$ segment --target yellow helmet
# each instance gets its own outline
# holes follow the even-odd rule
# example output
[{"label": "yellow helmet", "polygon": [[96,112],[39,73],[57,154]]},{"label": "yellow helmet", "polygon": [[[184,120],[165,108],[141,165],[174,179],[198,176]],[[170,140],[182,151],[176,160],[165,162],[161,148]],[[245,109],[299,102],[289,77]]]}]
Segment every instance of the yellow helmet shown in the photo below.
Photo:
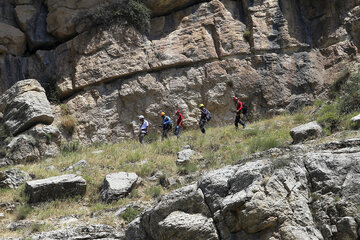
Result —
[{"label": "yellow helmet", "polygon": [[200,104],[199,107],[199,108],[204,107],[204,104]]},{"label": "yellow helmet", "polygon": [[161,112],[161,116],[164,116],[165,114],[165,112]]}]

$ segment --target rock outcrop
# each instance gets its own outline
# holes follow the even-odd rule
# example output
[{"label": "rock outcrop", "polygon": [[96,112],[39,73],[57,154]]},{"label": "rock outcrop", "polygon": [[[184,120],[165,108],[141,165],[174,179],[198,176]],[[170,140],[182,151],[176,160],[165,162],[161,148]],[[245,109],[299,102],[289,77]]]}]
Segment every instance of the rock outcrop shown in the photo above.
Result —
[{"label": "rock outcrop", "polygon": [[138,179],[138,178],[137,174],[133,173],[121,172],[116,173],[108,174],[105,178],[103,184],[100,189],[100,196],[102,201],[106,202],[110,202],[116,200],[118,200],[127,196],[135,186]]},{"label": "rock outcrop", "polygon": [[84,195],[86,191],[86,182],[82,177],[72,174],[69,175],[65,175],[43,179],[30,181],[26,182],[25,192],[29,198],[29,203],[34,203],[56,199],[61,198],[69,197],[79,195]]},{"label": "rock outcrop", "polygon": [[[178,239],[178,233],[181,229],[182,236],[198,239],[280,239],[284,240],[305,239],[313,240],[334,239],[357,239],[360,226],[357,220],[359,215],[357,207],[360,199],[359,174],[359,139],[352,139],[342,142],[335,142],[313,148],[309,147],[294,146],[287,149],[277,149],[275,157],[271,157],[270,151],[254,156],[253,161],[227,167],[208,173],[196,184],[179,189],[165,196],[153,207],[145,211],[126,228],[126,239]],[[195,238],[194,231],[198,233]]]},{"label": "rock outcrop", "polygon": [[44,157],[54,157],[60,150],[61,141],[60,140],[60,132],[57,127],[44,125],[39,124],[14,138],[11,141],[6,147],[6,155],[3,161],[5,161],[5,165],[33,162],[37,161]]},{"label": "rock outcrop", "polygon": [[20,185],[29,180],[31,180],[31,178],[29,174],[25,172],[14,168],[15,169],[4,170],[6,171],[0,171],[0,188],[16,188]]},{"label": "rock outcrop", "polygon": [[40,85],[38,81],[33,79],[28,79],[18,82],[3,94],[0,98],[0,110],[3,114],[3,121],[6,128],[7,128],[11,135],[16,135],[40,123],[46,124],[50,124],[54,121],[54,116],[49,102],[46,96],[44,88]]},{"label": "rock outcrop", "polygon": [[316,121],[301,125],[292,129],[291,128],[290,134],[293,140],[293,143],[299,143],[309,139],[313,139],[321,136],[323,132],[322,128]]},{"label": "rock outcrop", "polygon": [[[21,53],[3,54],[0,58],[0,92],[3,92],[20,79],[37,78],[49,93],[58,89],[61,97],[78,121],[78,126],[72,137],[83,142],[114,141],[135,135],[138,128],[136,116],[142,114],[151,122],[158,122],[157,113],[163,110],[170,112],[179,108],[184,114],[186,127],[195,127],[199,113],[197,107],[201,101],[213,112],[213,123],[231,122],[232,117],[229,113],[232,108],[231,96],[236,95],[248,104],[252,116],[291,111],[320,97],[325,97],[330,85],[335,81],[334,76],[353,61],[358,53],[360,21],[359,0],[338,2],[321,0],[315,3],[309,0],[301,2],[267,0],[263,1],[195,0],[148,0],[143,2],[153,11],[150,33],[144,36],[125,20],[109,26],[87,28],[75,21],[85,12],[96,9],[101,1],[70,1],[61,2],[55,1],[36,1],[1,5],[5,14],[1,21],[5,24],[24,31],[30,51],[26,56]],[[7,41],[3,48],[8,49],[11,44]],[[40,42],[48,47],[39,49]],[[36,27],[29,28],[35,20]],[[48,9],[48,13],[42,12],[44,7]],[[34,38],[41,35],[40,40]]]},{"label": "rock outcrop", "polygon": [[125,239],[123,232],[119,231],[112,226],[96,224],[81,226],[70,228],[63,229],[47,232],[38,233],[31,236],[31,239],[37,240],[46,239],[94,239],[121,240]]}]

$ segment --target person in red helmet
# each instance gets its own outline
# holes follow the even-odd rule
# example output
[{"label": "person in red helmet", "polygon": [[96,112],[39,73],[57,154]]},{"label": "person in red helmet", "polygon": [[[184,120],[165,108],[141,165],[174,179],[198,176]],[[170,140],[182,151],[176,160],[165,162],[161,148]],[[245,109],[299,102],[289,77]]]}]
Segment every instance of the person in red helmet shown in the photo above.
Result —
[{"label": "person in red helmet", "polygon": [[244,113],[244,104],[236,97],[234,97],[233,100],[235,104],[236,109],[235,113],[236,111],[235,123],[234,121],[235,125],[237,131],[238,127],[239,122],[243,127],[244,129],[246,126],[245,121],[244,123],[241,119],[241,113]]},{"label": "person in red helmet", "polygon": [[179,140],[180,136],[180,132],[183,126],[183,116],[178,109],[176,112],[175,110],[175,114],[178,118],[177,123],[176,129],[175,127],[174,133],[177,137]]}]

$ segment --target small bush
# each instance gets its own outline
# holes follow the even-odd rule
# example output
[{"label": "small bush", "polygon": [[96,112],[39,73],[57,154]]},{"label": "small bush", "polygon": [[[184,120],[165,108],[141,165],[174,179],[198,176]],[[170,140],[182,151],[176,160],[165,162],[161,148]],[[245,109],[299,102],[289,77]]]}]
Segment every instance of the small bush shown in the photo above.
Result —
[{"label": "small bush", "polygon": [[76,19],[75,21],[78,25],[84,22],[92,25],[89,27],[96,26],[108,26],[115,23],[120,22],[125,19],[128,23],[132,25],[138,30],[142,33],[149,33],[150,27],[150,22],[151,12],[141,1],[137,0],[129,0],[126,6],[121,3],[103,4],[97,7],[97,8],[86,13],[80,18]]},{"label": "small bush", "polygon": [[65,115],[67,116],[62,116],[61,119],[61,126],[70,134],[74,133],[75,127],[77,123],[76,119],[71,115]]},{"label": "small bush", "polygon": [[40,232],[44,230],[45,226],[44,224],[37,223],[33,223],[35,224],[32,224],[30,228],[30,232],[33,233]]},{"label": "small bush", "polygon": [[317,118],[316,119],[318,123],[322,125],[324,129],[328,134],[332,133],[338,129],[341,121],[341,117],[338,108],[339,107],[335,104],[331,104],[322,107],[317,114]]},{"label": "small bush", "polygon": [[230,81],[229,79],[226,83],[228,87],[233,88],[234,86],[234,81],[230,79]]},{"label": "small bush", "polygon": [[360,110],[360,72],[355,73],[351,74],[348,80],[344,85],[343,92],[343,94],[340,99],[339,106],[341,112],[347,114],[348,114],[354,111]]},{"label": "small bush", "polygon": [[148,195],[149,195],[153,198],[156,198],[160,196],[162,192],[162,190],[160,186],[156,186],[154,185],[146,189],[145,193]]},{"label": "small bush", "polygon": [[30,214],[33,209],[31,206],[26,204],[27,205],[23,205],[17,208],[16,213],[16,220],[21,220],[26,219],[26,217]]},{"label": "small bush", "polygon": [[181,175],[187,175],[191,173],[195,172],[199,169],[198,168],[197,164],[192,162],[189,162],[185,164],[184,165],[179,167],[178,170],[178,174]]},{"label": "small bush", "polygon": [[307,117],[306,115],[301,113],[298,113],[294,115],[294,119],[293,117],[295,123],[297,124],[301,124],[305,123],[308,119],[308,115]]},{"label": "small bush", "polygon": [[62,144],[61,148],[61,152],[64,153],[69,153],[79,151],[81,147],[80,148],[80,143],[77,141],[74,141],[70,142],[66,142]]},{"label": "small bush", "polygon": [[71,113],[69,107],[65,104],[60,104],[61,114],[64,116],[72,114]]},{"label": "small bush", "polygon": [[252,33],[248,30],[244,31],[243,35],[244,39],[248,41],[249,42],[250,42],[251,34]]},{"label": "small bush", "polygon": [[124,220],[127,224],[131,222],[139,215],[141,211],[133,208],[127,208],[124,213],[120,215]]}]

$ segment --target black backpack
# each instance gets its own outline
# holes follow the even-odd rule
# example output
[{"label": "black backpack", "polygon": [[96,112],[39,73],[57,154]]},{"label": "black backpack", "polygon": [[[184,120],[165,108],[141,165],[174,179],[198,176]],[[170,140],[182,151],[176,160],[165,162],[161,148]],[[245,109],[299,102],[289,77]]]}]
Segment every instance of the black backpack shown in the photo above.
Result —
[{"label": "black backpack", "polygon": [[210,111],[208,111],[208,114],[206,119],[208,120],[206,121],[210,121],[212,116],[211,115]]},{"label": "black backpack", "polygon": [[245,114],[247,113],[248,109],[248,107],[243,103],[242,113]]}]

